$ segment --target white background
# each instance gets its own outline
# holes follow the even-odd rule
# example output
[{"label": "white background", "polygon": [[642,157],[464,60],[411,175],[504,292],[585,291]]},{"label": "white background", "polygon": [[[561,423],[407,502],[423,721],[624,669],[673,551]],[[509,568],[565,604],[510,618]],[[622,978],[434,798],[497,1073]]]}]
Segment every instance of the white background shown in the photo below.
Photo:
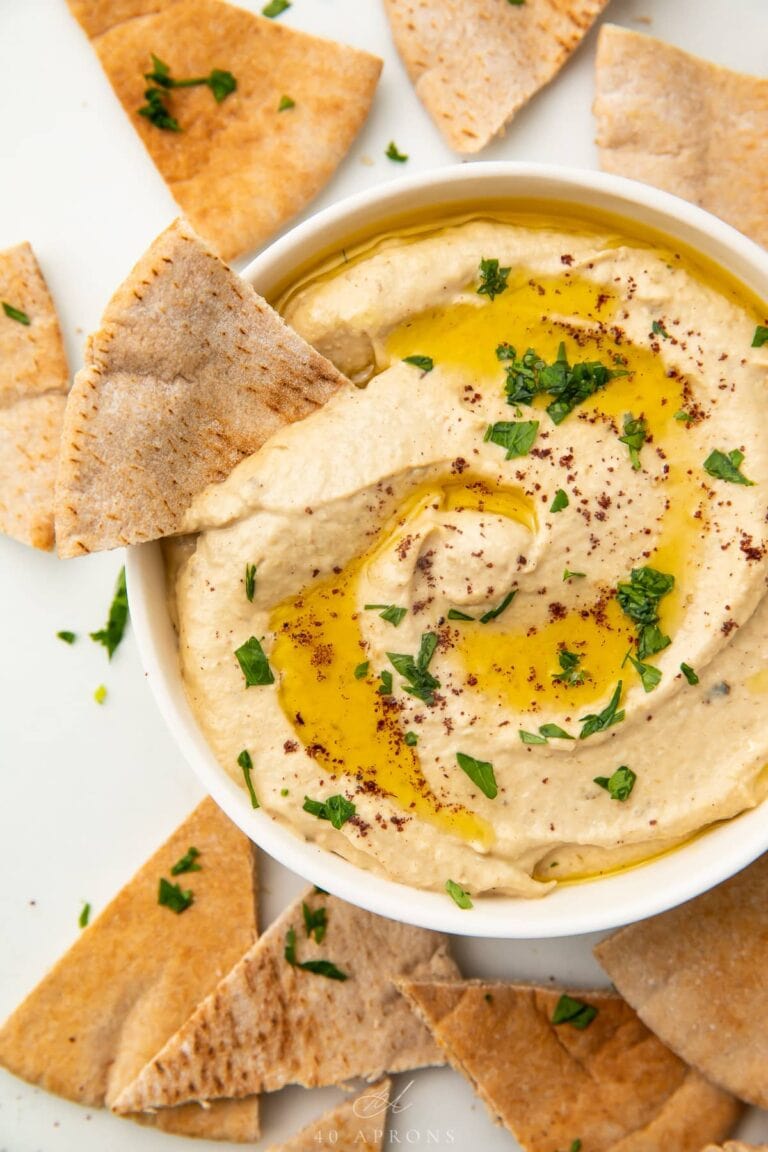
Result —
[{"label": "white background", "polygon": [[[122,556],[110,553],[64,563],[0,537],[0,1019],[4,1018],[74,938],[83,900],[98,911],[196,803],[201,792],[166,732],[146,686],[130,632],[112,663],[86,635],[103,624]],[[80,367],[85,333],[94,328],[111,293],[152,240],[177,214],[173,201],[118,104],[85,37],[61,0],[0,0],[0,249],[27,239],[33,244],[58,306],[72,371]],[[323,207],[354,191],[454,160],[413,93],[391,43],[380,0],[295,0],[283,22],[371,50],[385,58],[385,68],[370,119],[347,159],[313,208]],[[768,13],[764,0],[614,0],[606,15],[615,22],[659,37],[732,68],[764,75],[768,72]],[[114,1152],[181,1149],[185,1142],[49,1096],[0,1072],[0,1152]],[[520,114],[505,138],[484,151],[481,158],[533,160],[595,168],[592,115],[594,32],[553,84]],[[407,1109],[392,1121],[404,1145],[495,1151],[517,1147],[509,1134],[493,1127],[466,1083],[450,1069],[416,1073]],[[592,938],[524,943],[456,941],[456,953],[465,974],[597,982],[603,979],[590,954]],[[335,1089],[311,1094],[295,1088],[264,1100],[264,1145],[280,1140],[341,1096]],[[282,868],[264,862],[262,912],[266,924],[302,884]],[[743,1128],[744,1138],[768,1139],[768,1117],[751,1113]],[[383,155],[391,138],[411,160],[395,165]],[[71,649],[54,637],[59,629],[76,630],[81,640]],[[109,693],[102,708],[93,701],[93,690],[103,682]],[[203,1152],[217,1145],[185,1143]]]}]

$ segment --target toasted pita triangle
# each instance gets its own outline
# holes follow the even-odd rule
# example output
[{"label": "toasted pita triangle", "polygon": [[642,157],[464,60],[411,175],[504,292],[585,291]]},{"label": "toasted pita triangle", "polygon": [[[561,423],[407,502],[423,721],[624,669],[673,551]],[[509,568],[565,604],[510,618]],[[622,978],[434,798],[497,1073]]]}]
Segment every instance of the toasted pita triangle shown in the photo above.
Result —
[{"label": "toasted pita triangle", "polygon": [[733,72],[651,37],[612,25],[603,25],[598,42],[595,112],[602,169],[637,179],[676,194],[708,209],[762,244],[768,246],[768,79]]},{"label": "toasted pita triangle", "polygon": [[252,453],[277,429],[316,410],[346,381],[333,366],[296,335],[250,287],[206,249],[184,221],[178,221],[156,240],[108,305],[101,330],[89,339],[85,367],[78,373],[67,402],[56,496],[56,531],[59,554],[67,556],[155,539],[178,531],[193,497],[210,483],[222,481],[242,458]]},{"label": "toasted pita triangle", "polygon": [[[108,1104],[160,1048],[237,959],[252,945],[257,932],[255,866],[252,844],[209,799],[204,801],[137,873],[18,1008],[0,1030],[0,1064],[19,1077],[72,1100],[94,1106]],[[259,1135],[258,1102],[256,1097],[232,1102],[226,1101],[204,1110],[196,1106],[162,1112],[151,1118],[163,1130],[231,1140],[254,1140]],[[158,884],[162,875],[194,891],[194,904],[180,915],[158,904]],[[171,878],[170,869],[193,846],[199,850],[200,871]]]},{"label": "toasted pita triangle", "polygon": [[506,3],[501,0],[384,0],[395,42],[418,94],[452,149],[463,154],[475,153],[484,147],[542,87],[551,81],[581,41],[609,0],[528,0],[523,4]]},{"label": "toasted pita triangle", "polygon": [[309,1152],[317,1148],[331,1147],[337,1152],[355,1152],[364,1147],[380,1152],[387,1125],[387,1114],[391,1089],[391,1080],[385,1079],[371,1086],[353,1100],[344,1103],[303,1128],[296,1136],[285,1143],[270,1148],[266,1152]]},{"label": "toasted pita triangle", "polygon": [[764,1108],[768,1107],[768,982],[765,975],[768,952],[768,854],[727,882],[675,909],[622,930],[600,943],[594,953],[617,987],[649,1027],[680,1056],[712,1080],[743,1099]]},{"label": "toasted pita triangle", "polygon": [[[137,1111],[185,1102],[275,1090],[292,1083],[310,1087],[338,1084],[356,1076],[374,1080],[386,1071],[394,1072],[443,1062],[439,1049],[393,983],[403,977],[451,977],[457,974],[446,936],[380,918],[324,893],[310,891],[293,903],[268,930],[114,1103],[117,1111]],[[284,953],[289,928],[296,932],[296,953],[299,960],[329,959],[349,977],[345,982],[306,971],[287,963]],[[313,910],[326,908],[328,927],[320,945],[306,934],[301,903]]]},{"label": "toasted pita triangle", "polygon": [[0,532],[37,548],[51,550],[54,542],[54,487],[65,401],[69,378],[61,333],[54,305],[30,245],[25,243],[0,253],[0,300],[28,316],[30,324],[24,324],[0,311]]},{"label": "toasted pita triangle", "polygon": [[[69,5],[93,39],[102,65],[131,122],[184,213],[225,260],[255,248],[299,212],[329,180],[367,117],[382,65],[379,59],[365,52],[312,36],[218,0],[188,0],[151,4],[144,0],[118,0],[113,4],[100,3],[96,14],[77,1]],[[218,104],[207,86],[167,92],[166,104],[182,131],[164,131],[139,114],[148,84],[144,74],[152,70],[151,53],[168,65],[174,78],[207,76],[213,68],[232,72],[238,89]],[[296,105],[279,112],[280,100],[286,94]]]},{"label": "toasted pita triangle", "polygon": [[400,987],[416,1007],[455,1068],[468,1078],[494,1117],[506,1125],[527,1152],[551,1152],[569,1148],[577,1138],[588,1152],[648,1152],[652,1149],[698,1152],[706,1140],[719,1140],[729,1132],[740,1110],[736,1102],[688,1069],[646,1029],[621,997],[605,992],[571,994],[598,1009],[598,1015],[583,1031],[568,1024],[554,1025],[550,1022],[561,993],[558,989],[484,981],[401,982]]}]

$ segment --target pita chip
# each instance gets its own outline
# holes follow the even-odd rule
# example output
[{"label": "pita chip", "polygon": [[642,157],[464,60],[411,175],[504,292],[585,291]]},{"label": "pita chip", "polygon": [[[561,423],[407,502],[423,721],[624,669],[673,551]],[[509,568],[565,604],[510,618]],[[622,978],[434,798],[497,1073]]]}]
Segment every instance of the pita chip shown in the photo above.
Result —
[{"label": "pita chip", "polygon": [[599,944],[594,953],[620,992],[664,1043],[715,1083],[759,1107],[768,1108],[768,983],[765,976],[768,953],[768,854],[724,884],[677,908],[619,931]]},{"label": "pita chip", "polygon": [[651,37],[609,24],[602,26],[598,43],[595,111],[601,168],[651,184],[706,208],[763,245],[768,246],[768,80],[731,71]]},{"label": "pita chip", "polygon": [[494,1118],[506,1125],[527,1152],[559,1152],[579,1140],[588,1152],[699,1152],[704,1143],[728,1135],[739,1113],[739,1105],[725,1093],[709,1085],[650,1034],[622,998],[606,992],[571,993],[579,1003],[598,1010],[586,1027],[551,1021],[562,995],[561,990],[494,981],[403,981],[399,985],[425,1020],[453,1066],[468,1078]]},{"label": "pita chip", "polygon": [[[275,1091],[290,1083],[309,1087],[338,1084],[356,1076],[374,1080],[384,1073],[443,1063],[442,1055],[425,1027],[393,984],[401,978],[448,978],[458,975],[444,935],[383,919],[326,894],[310,891],[287,909],[115,1101],[115,1110],[133,1112],[185,1102]],[[326,966],[330,962],[340,974],[334,979],[300,965]],[[307,934],[313,916],[327,921],[327,930]],[[288,962],[293,932],[296,964]]]},{"label": "pita chip", "polygon": [[[332,176],[367,117],[381,70],[381,60],[363,51],[318,38],[219,0],[178,0],[174,3],[151,3],[147,0],[117,0],[96,5],[71,0],[70,7],[90,36],[101,63],[130,120],[181,209],[196,228],[225,260],[254,249],[303,209]],[[144,76],[153,71],[153,55],[169,68],[172,79],[206,77],[214,69],[234,75],[237,88],[219,101],[207,85],[181,89],[159,88]],[[138,111],[147,105],[146,90],[154,86],[179,130],[166,130]],[[284,95],[294,102],[281,110]]]},{"label": "pita chip", "polygon": [[504,0],[384,0],[395,42],[420,98],[452,149],[465,155],[480,151],[542,87],[551,81],[578,46],[609,0],[528,0],[523,4],[508,3]]},{"label": "pita chip", "polygon": [[358,1152],[362,1147],[381,1152],[387,1121],[391,1084],[388,1078],[376,1084],[371,1086],[353,1100],[345,1102],[335,1109],[324,1114],[321,1118],[305,1127],[292,1139],[285,1143],[270,1148],[267,1152],[306,1152],[318,1148],[332,1147],[338,1152]]},{"label": "pita chip", "polygon": [[257,450],[275,430],[318,409],[346,381],[333,366],[296,335],[253,289],[211,253],[184,221],[177,221],[155,241],[107,306],[101,329],[88,340],[85,367],[78,373],[67,401],[56,495],[56,531],[59,554],[65,557],[154,539],[180,531],[184,515],[196,494],[208,485],[223,480],[240,460]]},{"label": "pita chip", "polygon": [[0,300],[4,306],[0,312],[0,532],[45,551],[54,548],[53,508],[56,467],[69,376],[60,328],[53,302],[30,245],[24,243],[0,253]]},{"label": "pita chip", "polygon": [[[0,1029],[0,1064],[18,1077],[72,1100],[92,1106],[110,1104],[246,950],[252,946],[257,934],[254,846],[209,799],[202,803],[93,922]],[[256,1140],[259,1132],[258,1102],[256,1098],[226,1101],[205,1110],[195,1105],[142,1118],[167,1131],[238,1141]],[[194,892],[194,903],[180,915],[158,903],[158,885],[162,876]],[[173,877],[170,869],[194,846],[200,870]]]},{"label": "pita chip", "polygon": [[764,1144],[758,1145],[749,1144],[739,1141],[728,1141],[726,1144],[717,1146],[709,1144],[702,1152],[768,1152],[768,1145]]}]

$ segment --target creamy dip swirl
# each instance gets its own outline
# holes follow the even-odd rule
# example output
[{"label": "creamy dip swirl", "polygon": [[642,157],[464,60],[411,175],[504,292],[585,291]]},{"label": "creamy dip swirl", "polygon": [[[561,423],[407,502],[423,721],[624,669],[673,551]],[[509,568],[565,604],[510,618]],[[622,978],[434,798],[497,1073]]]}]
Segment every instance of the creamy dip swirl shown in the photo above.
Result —
[{"label": "creamy dip swirl", "polygon": [[[469,891],[540,895],[558,879],[591,874],[648,857],[758,803],[766,792],[768,656],[765,537],[768,448],[763,425],[768,367],[768,348],[751,348],[757,317],[750,303],[680,255],[605,232],[479,220],[384,244],[296,290],[283,309],[289,324],[363,387],[349,387],[310,418],[285,429],[194,503],[185,527],[197,537],[176,578],[181,664],[189,699],[220,764],[242,781],[238,755],[248,751],[257,800],[268,815],[352,861],[409,884],[442,889],[449,878]],[[598,362],[615,375],[556,423],[547,410],[551,394],[508,403],[506,369],[530,347],[545,366],[555,363],[562,342],[569,364]],[[651,569],[668,588],[651,603],[651,654],[641,655],[642,623],[628,615],[617,589]],[[252,637],[260,642],[274,680],[248,689],[234,652]],[[340,827],[304,808],[306,796],[321,804],[334,795],[353,805]],[[480,261],[493,259],[510,272],[498,295],[481,294]],[[711,453],[735,453],[730,463],[752,484],[731,482],[704,470]],[[256,566],[253,600],[245,595],[245,565]],[[640,419],[645,439],[620,439]]]}]

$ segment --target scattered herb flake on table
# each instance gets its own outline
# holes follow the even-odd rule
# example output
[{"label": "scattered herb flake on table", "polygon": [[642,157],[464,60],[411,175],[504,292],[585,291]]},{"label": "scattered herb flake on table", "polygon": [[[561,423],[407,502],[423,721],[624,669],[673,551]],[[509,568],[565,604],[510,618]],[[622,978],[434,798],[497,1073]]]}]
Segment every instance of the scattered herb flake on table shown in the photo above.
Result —
[{"label": "scattered herb flake on table", "polygon": [[400,163],[405,163],[409,158],[408,154],[401,153],[398,149],[394,141],[390,141],[385,153],[386,157],[393,161]]},{"label": "scattered herb flake on table", "polygon": [[262,15],[268,18],[273,19],[281,14],[291,7],[291,0],[270,0],[261,10]]},{"label": "scattered herb flake on table", "polygon": [[91,908],[91,904],[88,902],[84,902],[78,920],[78,924],[81,929],[86,927],[89,923]]},{"label": "scattered herb flake on table", "polygon": [[76,634],[73,631],[60,631],[56,633],[57,638],[69,645],[74,644],[77,638]]},{"label": "scattered herb flake on table", "polygon": [[110,660],[123,638],[129,614],[129,610],[126,585],[125,569],[123,566],[119,572],[114,594],[110,607],[107,622],[103,629],[90,633],[90,638],[106,647]]},{"label": "scattered herb flake on table", "polygon": [[107,695],[107,690],[106,686],[102,684],[95,689],[93,695],[95,702],[101,705],[105,702]]}]

